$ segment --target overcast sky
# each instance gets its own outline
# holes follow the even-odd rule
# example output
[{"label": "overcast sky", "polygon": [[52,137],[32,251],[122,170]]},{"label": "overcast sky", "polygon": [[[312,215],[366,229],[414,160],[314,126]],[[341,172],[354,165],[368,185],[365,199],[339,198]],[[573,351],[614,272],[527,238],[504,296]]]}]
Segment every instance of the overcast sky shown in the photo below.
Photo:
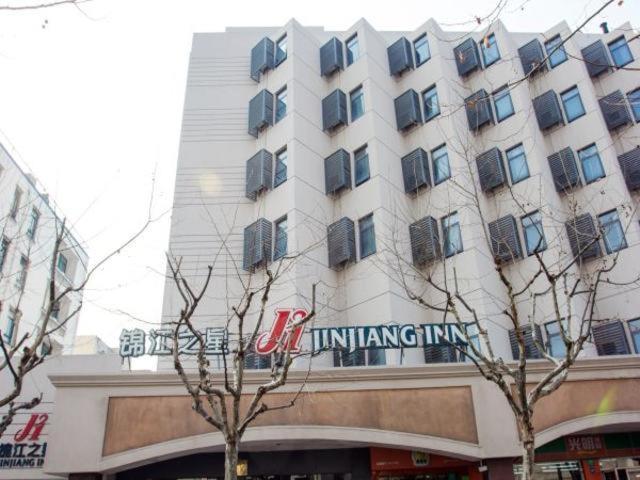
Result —
[{"label": "overcast sky", "polygon": [[[0,139],[11,153],[33,172],[60,206],[85,243],[93,262],[131,236],[146,220],[152,180],[155,174],[154,216],[167,212],[171,206],[190,42],[193,31],[222,31],[227,26],[282,25],[293,16],[304,25],[321,25],[330,30],[345,30],[363,16],[377,29],[412,30],[431,17],[445,25],[468,23],[444,28],[457,30],[477,28],[472,18],[489,14],[497,0],[414,1],[344,0],[229,1],[179,0],[93,0],[82,7],[82,11],[70,5],[36,11],[0,12]],[[85,293],[85,306],[80,319],[78,334],[97,334],[112,346],[117,345],[120,329],[138,326],[149,328],[160,319],[163,289],[164,253],[168,243],[168,212],[134,245],[100,271]],[[511,31],[545,31],[564,19],[574,28],[603,4],[605,0],[511,0],[503,10],[502,20]],[[613,27],[629,20],[637,27],[640,23],[640,1],[615,2],[584,29],[595,32],[603,20]],[[13,4],[42,3],[38,0],[16,0]],[[148,323],[135,322],[132,316]]]}]

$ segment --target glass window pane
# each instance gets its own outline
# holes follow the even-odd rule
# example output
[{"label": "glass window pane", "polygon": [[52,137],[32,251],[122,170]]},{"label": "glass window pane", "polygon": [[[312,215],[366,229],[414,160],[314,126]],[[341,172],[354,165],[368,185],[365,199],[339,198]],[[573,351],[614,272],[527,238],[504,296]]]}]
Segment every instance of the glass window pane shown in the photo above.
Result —
[{"label": "glass window pane", "polygon": [[489,66],[498,60],[500,56],[497,45],[495,35],[491,34],[483,39],[480,43],[485,68]]},{"label": "glass window pane", "polygon": [[461,233],[458,214],[456,212],[442,219],[442,226],[444,242],[444,252],[446,257],[449,257],[463,251]]},{"label": "glass window pane", "polygon": [[361,117],[364,113],[364,101],[363,90],[361,86],[355,90],[351,92],[350,96],[351,110],[351,120],[352,122]]},{"label": "glass window pane", "polygon": [[61,253],[59,253],[58,256],[57,267],[60,272],[65,273],[66,273],[67,267],[68,262],[66,257]]},{"label": "glass window pane", "polygon": [[607,253],[612,253],[618,251],[627,247],[626,239],[624,233],[617,211],[611,211],[601,215],[598,217],[604,240]]},{"label": "glass window pane", "polygon": [[510,95],[509,89],[506,87],[497,91],[493,94],[494,102],[496,113],[497,121],[499,122],[509,117],[514,114],[514,109]]},{"label": "glass window pane", "polygon": [[633,112],[634,117],[636,122],[640,122],[640,89],[636,90],[628,94],[628,99]]},{"label": "glass window pane", "polygon": [[360,258],[362,259],[376,252],[375,233],[373,219],[373,213],[359,220],[360,251]]},{"label": "glass window pane", "polygon": [[0,270],[1,272],[5,261],[7,252],[9,245],[9,240],[5,237],[3,237],[0,243]]},{"label": "glass window pane", "polygon": [[[560,330],[560,326],[556,320],[545,324],[545,328],[547,335],[547,347],[550,354],[555,357],[564,357],[566,354],[566,346],[562,338]],[[562,320],[563,327],[566,332],[567,326],[566,320]]]},{"label": "glass window pane", "polygon": [[583,115],[585,112],[577,86],[567,91],[561,95],[568,123]]},{"label": "glass window pane", "polygon": [[633,61],[633,57],[630,50],[625,38],[621,37],[614,41],[609,44],[609,49],[615,65],[618,67],[622,67]]},{"label": "glass window pane", "polygon": [[368,153],[366,147],[363,147],[355,152],[354,156],[355,170],[355,185],[357,186],[367,181],[370,177],[370,173]]},{"label": "glass window pane", "polygon": [[[550,53],[549,60],[551,68],[555,67],[567,60],[567,56],[564,47],[561,43],[562,43],[562,39],[559,35],[554,37],[545,43],[545,49],[548,56]],[[561,45],[557,50],[555,50],[558,45]]]},{"label": "glass window pane", "polygon": [[274,180],[274,188],[278,186],[284,182],[287,178],[287,151],[285,148],[276,154],[276,160]]},{"label": "glass window pane", "polygon": [[515,184],[529,177],[529,170],[523,145],[521,144],[510,149],[506,152],[512,183]]},{"label": "glass window pane", "polygon": [[444,181],[450,177],[450,168],[446,146],[442,146],[432,151],[432,157],[434,177],[434,184],[436,185]]},{"label": "glass window pane", "polygon": [[430,56],[430,51],[428,42],[426,34],[415,40],[414,45],[416,56],[416,66],[419,66],[429,60]]},{"label": "glass window pane", "polygon": [[373,348],[368,350],[368,365],[386,365],[386,360],[385,349],[379,348]]},{"label": "glass window pane", "polygon": [[542,225],[540,213],[537,211],[522,218],[522,224],[525,240],[528,255],[545,250],[547,246]]},{"label": "glass window pane", "polygon": [[357,35],[352,36],[346,43],[347,55],[347,65],[353,64],[359,57],[359,47]]},{"label": "glass window pane", "polygon": [[590,183],[605,176],[604,170],[595,144],[578,151],[578,154],[581,161],[584,176],[586,183]]},{"label": "glass window pane", "polygon": [[440,113],[437,91],[435,86],[434,86],[423,92],[423,99],[425,114],[425,121],[432,119]]},{"label": "glass window pane", "polygon": [[286,88],[277,93],[276,98],[276,108],[275,121],[277,122],[283,118],[286,114],[287,108],[287,93]]},{"label": "glass window pane", "polygon": [[274,260],[275,260],[287,254],[287,219],[286,217],[276,222],[275,229],[275,237]]},{"label": "glass window pane", "polygon": [[629,324],[629,328],[636,353],[640,353],[640,319],[636,319],[628,322]]},{"label": "glass window pane", "polygon": [[276,66],[287,58],[287,39],[286,35],[277,41],[276,48],[275,56],[275,60]]}]

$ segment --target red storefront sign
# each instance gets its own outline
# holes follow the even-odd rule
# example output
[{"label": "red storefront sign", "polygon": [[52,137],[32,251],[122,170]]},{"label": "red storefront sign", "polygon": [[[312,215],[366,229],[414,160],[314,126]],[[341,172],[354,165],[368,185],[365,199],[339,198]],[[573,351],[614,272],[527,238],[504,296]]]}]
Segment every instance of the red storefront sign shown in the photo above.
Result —
[{"label": "red storefront sign", "polygon": [[403,474],[408,475],[429,472],[441,472],[452,471],[467,474],[471,480],[481,478],[481,474],[478,472],[477,463],[459,459],[441,456],[419,451],[400,450],[375,447],[370,448],[371,460],[372,478],[378,478],[382,476]]}]

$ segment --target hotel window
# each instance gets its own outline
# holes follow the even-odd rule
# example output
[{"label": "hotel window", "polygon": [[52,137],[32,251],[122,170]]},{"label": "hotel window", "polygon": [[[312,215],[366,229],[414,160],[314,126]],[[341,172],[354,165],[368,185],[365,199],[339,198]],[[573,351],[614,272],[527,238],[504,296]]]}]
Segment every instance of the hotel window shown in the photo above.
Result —
[{"label": "hotel window", "polygon": [[587,184],[595,181],[605,176],[605,174],[598,151],[595,144],[593,144],[578,151],[578,155],[581,162],[583,173]]},{"label": "hotel window", "polygon": [[426,34],[424,34],[414,41],[414,45],[416,60],[416,67],[421,65],[430,59],[430,50],[429,45]]},{"label": "hotel window", "polygon": [[57,268],[61,273],[66,274],[68,265],[68,260],[67,258],[64,254],[60,253],[58,255]]},{"label": "hotel window", "polygon": [[493,98],[497,121],[500,122],[514,114],[514,109],[510,95],[508,86],[504,86],[498,90],[493,93]]},{"label": "hotel window", "polygon": [[634,346],[635,352],[640,354],[640,318],[632,320],[628,322],[629,329],[631,336],[632,342]]},{"label": "hotel window", "polygon": [[364,98],[362,86],[359,86],[350,93],[351,117],[351,121],[353,122],[359,118],[364,114]]},{"label": "hotel window", "polygon": [[356,187],[370,179],[370,174],[369,161],[367,149],[366,145],[356,150],[354,154],[355,174],[355,185]]},{"label": "hotel window", "polygon": [[51,310],[51,318],[58,320],[60,315],[60,302],[55,302]]},{"label": "hotel window", "polygon": [[599,223],[602,233],[607,253],[610,254],[626,248],[627,244],[622,225],[616,210],[612,210],[612,211],[604,213],[598,216]]},{"label": "hotel window", "polygon": [[10,211],[10,217],[15,220],[17,216],[20,206],[22,194],[22,190],[18,187],[16,187]]},{"label": "hotel window", "polygon": [[286,115],[287,111],[287,91],[286,86],[276,93],[276,105],[275,122],[279,121]]},{"label": "hotel window", "polygon": [[508,163],[512,184],[515,184],[529,177],[529,172],[525,153],[523,145],[519,144],[506,151],[506,155]]},{"label": "hotel window", "polygon": [[351,37],[346,41],[347,65],[348,66],[354,63],[358,59],[360,55],[359,48],[359,44],[357,34]]},{"label": "hotel window", "polygon": [[274,249],[273,260],[277,260],[287,254],[287,217],[285,216],[275,222],[275,236]]},{"label": "hotel window", "polygon": [[36,239],[35,238],[36,233],[40,216],[40,214],[37,209],[33,208],[32,208],[30,220],[29,225],[27,232],[28,237],[32,240]]},{"label": "hotel window", "polygon": [[276,43],[275,60],[275,66],[279,65],[282,62],[287,58],[287,37],[285,33]]},{"label": "hotel window", "polygon": [[571,122],[576,119],[584,115],[585,113],[584,107],[582,103],[578,88],[575,86],[570,89],[562,93],[561,96],[566,116],[568,122]]},{"label": "hotel window", "polygon": [[637,123],[640,123],[640,88],[628,93],[627,97],[633,113],[634,118]]},{"label": "hotel window", "polygon": [[483,39],[480,43],[484,65],[485,69],[500,59],[500,56],[495,36],[494,34],[490,34]]},{"label": "hotel window", "polygon": [[425,122],[437,116],[440,112],[438,97],[436,87],[435,85],[430,88],[426,90],[422,93],[424,108],[425,118]]},{"label": "hotel window", "polygon": [[287,180],[287,151],[286,147],[276,153],[275,157],[274,182],[274,188],[280,185]]},{"label": "hotel window", "polygon": [[567,60],[567,55],[563,45],[562,44],[562,39],[559,34],[545,42],[545,49],[548,56],[549,54],[549,62],[552,69],[559,65],[563,63]]},{"label": "hotel window", "polygon": [[537,211],[523,217],[521,219],[525,240],[528,255],[532,255],[537,252],[538,253],[544,251],[547,247],[546,240],[544,234],[540,213]]},{"label": "hotel window", "polygon": [[28,258],[22,255],[20,259],[20,270],[18,275],[16,279],[16,285],[21,291],[25,287],[29,262]]},{"label": "hotel window", "polygon": [[[547,337],[547,348],[550,355],[554,357],[559,358],[566,356],[566,346],[563,340],[560,329],[560,325],[558,321],[553,321],[545,324],[545,328]],[[562,326],[568,336],[567,328],[568,328],[566,319],[561,319]]]},{"label": "hotel window", "polygon": [[369,214],[358,221],[359,230],[360,252],[360,259],[363,259],[375,253],[376,251],[375,232],[373,220],[373,214]]},{"label": "hotel window", "polygon": [[434,181],[434,185],[437,185],[448,179],[451,175],[449,162],[447,150],[445,144],[431,151],[432,160]]},{"label": "hotel window", "polygon": [[373,348],[369,349],[357,349],[353,351],[349,351],[349,349],[337,349],[333,351],[334,361],[334,367],[348,367],[355,366],[378,365],[386,365],[386,359],[385,350],[381,348]]},{"label": "hotel window", "polygon": [[8,314],[7,321],[7,325],[5,328],[3,333],[4,337],[4,341],[10,345],[13,345],[15,333],[18,317],[18,310],[14,308],[10,308]]},{"label": "hotel window", "polygon": [[[466,328],[468,338],[473,345],[478,351],[482,350],[481,346],[480,337],[477,325],[473,324],[468,324]],[[471,361],[472,358],[475,358],[473,351],[469,346],[462,347],[465,351],[465,353],[462,357],[462,361]]]},{"label": "hotel window", "polygon": [[458,213],[455,212],[441,219],[444,244],[444,251],[445,257],[450,257],[463,251],[461,232]]},{"label": "hotel window", "polygon": [[608,44],[609,50],[611,54],[613,60],[616,67],[622,67],[626,65],[634,60],[628,45],[624,36],[622,36]]},{"label": "hotel window", "polygon": [[6,258],[7,255],[10,242],[8,238],[4,237],[3,236],[0,242],[0,272],[2,271]]}]

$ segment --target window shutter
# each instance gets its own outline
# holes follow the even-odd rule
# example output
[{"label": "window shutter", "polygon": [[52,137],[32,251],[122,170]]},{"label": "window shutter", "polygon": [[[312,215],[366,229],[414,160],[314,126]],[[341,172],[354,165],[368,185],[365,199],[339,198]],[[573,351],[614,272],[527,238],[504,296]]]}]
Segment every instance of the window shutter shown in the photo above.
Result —
[{"label": "window shutter", "polygon": [[459,75],[463,77],[468,75],[480,67],[480,62],[477,44],[472,38],[469,38],[454,48],[454,55]]},{"label": "window shutter", "polygon": [[582,55],[588,72],[591,77],[596,77],[612,68],[608,57],[605,45],[601,40],[597,40],[597,41],[586,47],[581,50]]},{"label": "window shutter", "polygon": [[418,93],[415,90],[411,89],[405,92],[394,100],[397,127],[400,132],[422,123],[422,115],[420,107],[420,102]]},{"label": "window shutter", "polygon": [[628,188],[631,192],[640,188],[640,147],[637,147],[617,157]]},{"label": "window shutter", "polygon": [[259,193],[272,188],[272,169],[273,157],[271,153],[264,149],[262,149],[248,160],[246,164],[246,197],[255,201]]},{"label": "window shutter", "polygon": [[483,191],[487,192],[505,184],[506,180],[503,164],[502,153],[496,146],[490,150],[481,154],[476,157],[476,161],[478,170],[481,187]]},{"label": "window shutter", "polygon": [[564,223],[574,258],[579,255],[581,260],[599,257],[601,253],[600,249],[600,245],[597,239],[598,235],[593,218],[590,214],[582,214]]},{"label": "window shutter", "polygon": [[533,99],[533,105],[536,115],[537,121],[541,130],[545,130],[559,124],[563,124],[563,119],[558,99],[556,94],[552,89]]},{"label": "window shutter", "polygon": [[329,267],[335,269],[339,269],[350,262],[355,261],[356,257],[355,244],[355,236],[354,221],[344,216],[343,218],[328,226],[327,231],[328,254],[329,262]]},{"label": "window shutter", "polygon": [[252,348],[245,350],[244,363],[245,369],[267,369],[271,368],[271,355],[260,355],[255,352],[252,346]]},{"label": "window shutter", "polygon": [[509,262],[518,258],[522,258],[522,251],[517,226],[516,219],[511,215],[507,215],[493,222],[489,223],[488,227],[493,255],[503,263]]},{"label": "window shutter", "polygon": [[625,331],[622,322],[618,321],[615,321],[593,326],[592,331],[594,342],[599,356],[614,355],[623,355],[631,353],[628,345]]},{"label": "window shutter", "polygon": [[579,174],[574,154],[570,147],[567,147],[553,154],[548,157],[548,162],[553,178],[556,190],[562,193],[581,184],[581,180]]},{"label": "window shutter", "polygon": [[271,260],[272,244],[272,223],[264,218],[260,218],[256,222],[244,228],[243,270],[252,271],[258,266],[265,265]]},{"label": "window shutter", "polygon": [[344,69],[343,50],[343,44],[335,36],[321,47],[320,52],[321,75],[326,77],[332,75],[335,71]]},{"label": "window shutter", "polygon": [[454,363],[458,361],[456,348],[450,345],[425,345],[424,347],[425,363]]},{"label": "window shutter", "polygon": [[337,89],[322,100],[323,127],[323,131],[329,131],[341,125],[345,125],[348,123],[347,114],[347,107],[346,96],[344,92],[338,89]]},{"label": "window shutter", "polygon": [[350,154],[342,148],[328,157],[324,159],[325,173],[325,180],[326,194],[335,194],[344,189],[351,189]]},{"label": "window shutter", "polygon": [[409,225],[409,229],[413,262],[417,266],[424,266],[442,257],[441,253],[439,236],[438,231],[438,221],[429,215]]},{"label": "window shutter", "polygon": [[414,67],[413,57],[411,44],[406,37],[402,37],[387,48],[388,58],[390,73],[393,77],[401,74],[408,69],[413,69]]},{"label": "window shutter", "polygon": [[333,349],[334,365],[335,367],[344,366],[342,367],[362,366],[366,365],[365,358],[365,351],[362,349],[355,350],[352,352],[346,349]]},{"label": "window shutter", "polygon": [[248,133],[257,138],[259,131],[269,125],[273,125],[273,94],[265,89],[260,92],[250,100],[249,105],[248,128]]},{"label": "window shutter", "polygon": [[265,37],[256,44],[251,51],[250,77],[255,81],[259,83],[261,73],[265,73],[269,69],[274,68],[274,43],[270,38]]},{"label": "window shutter", "polygon": [[546,65],[543,61],[545,57],[543,47],[538,39],[534,39],[529,42],[518,49],[518,52],[525,75],[533,75],[542,71],[546,70]]},{"label": "window shutter", "polygon": [[[538,359],[543,357],[535,344],[533,335],[532,334],[532,330],[530,325],[520,326],[520,329],[523,333],[524,338],[525,356],[528,359]],[[519,358],[518,344],[515,329],[511,329],[509,332],[509,337],[512,353],[513,360],[518,360]],[[536,324],[535,328],[537,337],[540,343],[543,343],[540,326]]]},{"label": "window shutter", "polygon": [[430,185],[430,177],[428,157],[427,152],[420,148],[418,148],[402,158],[401,161],[404,183],[405,193],[412,194],[417,193],[420,188],[427,187]]},{"label": "window shutter", "polygon": [[624,125],[632,123],[631,117],[626,105],[626,101],[625,97],[621,91],[618,90],[600,99],[599,104],[608,129],[611,131]]},{"label": "window shutter", "polygon": [[491,107],[490,97],[484,89],[481,89],[465,99],[465,107],[470,130],[475,131],[487,123],[493,122],[493,115]]}]

